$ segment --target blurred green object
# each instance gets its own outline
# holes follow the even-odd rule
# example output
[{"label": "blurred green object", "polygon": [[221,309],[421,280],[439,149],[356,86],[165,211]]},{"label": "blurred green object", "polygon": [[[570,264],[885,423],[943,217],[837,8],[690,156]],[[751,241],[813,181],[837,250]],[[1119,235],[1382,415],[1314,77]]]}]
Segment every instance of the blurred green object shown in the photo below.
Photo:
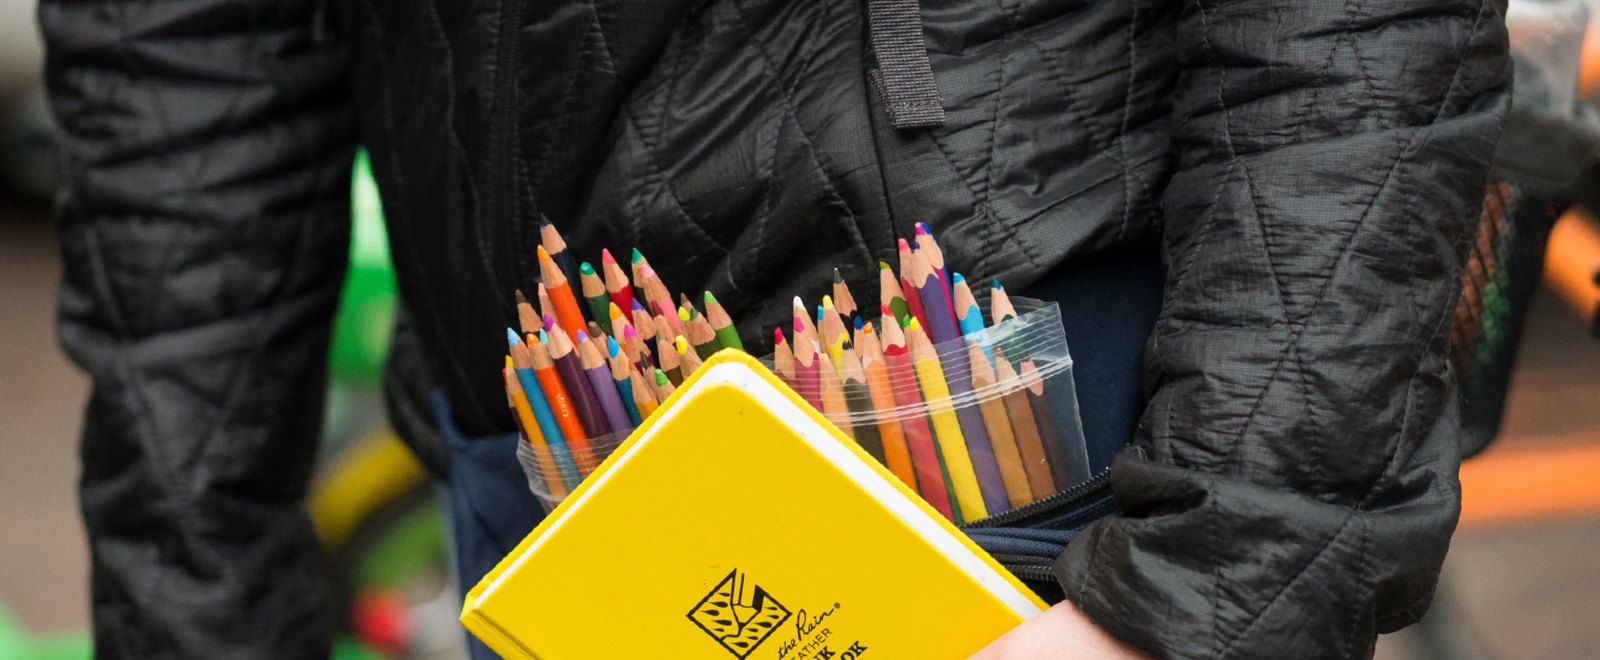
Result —
[{"label": "blurred green object", "polygon": [[356,155],[352,178],[352,235],[349,265],[339,310],[336,316],[330,358],[331,376],[338,381],[375,384],[380,377],[392,330],[397,293],[397,287],[390,257],[380,197],[371,172],[369,155],[361,148]]},{"label": "blurred green object", "polygon": [[91,636],[86,632],[70,632],[51,634],[34,637],[29,636],[4,608],[0,605],[0,660],[85,660],[93,656]]}]

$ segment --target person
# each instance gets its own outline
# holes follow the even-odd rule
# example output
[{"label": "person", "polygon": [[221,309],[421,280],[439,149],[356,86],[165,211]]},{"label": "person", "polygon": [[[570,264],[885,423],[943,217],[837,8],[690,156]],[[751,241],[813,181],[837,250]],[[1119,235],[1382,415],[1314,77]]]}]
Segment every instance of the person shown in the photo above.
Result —
[{"label": "person", "polygon": [[514,288],[532,286],[539,215],[551,217],[580,254],[639,246],[674,288],[715,290],[757,353],[796,293],[819,295],[837,266],[873,300],[869,276],[916,220],[926,221],[968,279],[1065,292],[1077,359],[1090,434],[1123,436],[1111,483],[1121,512],[1084,527],[1053,566],[1066,601],[997,642],[987,657],[1364,657],[1379,634],[1413,623],[1425,609],[1458,514],[1455,384],[1444,357],[1465,240],[1478,213],[1509,82],[1503,0],[1237,0],[1041,0],[1028,2],[707,0],[599,1],[44,0],[40,7],[49,91],[63,137],[68,178],[58,215],[65,274],[60,297],[61,343],[95,381],[85,418],[81,504],[91,547],[95,647],[106,657],[301,657],[327,654],[333,625],[318,582],[320,557],[303,506],[323,401],[323,364],[347,250],[349,169],[355,144],[367,146],[382,193],[403,302],[387,388],[396,427],[449,480],[461,577],[468,586],[540,516],[509,458],[514,437],[499,377]]}]

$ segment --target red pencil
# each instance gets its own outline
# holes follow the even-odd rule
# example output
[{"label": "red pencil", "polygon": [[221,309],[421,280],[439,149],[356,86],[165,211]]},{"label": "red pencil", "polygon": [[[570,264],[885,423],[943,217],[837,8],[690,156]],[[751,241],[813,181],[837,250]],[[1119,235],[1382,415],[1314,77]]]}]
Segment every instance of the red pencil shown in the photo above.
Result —
[{"label": "red pencil", "polygon": [[[913,464],[919,492],[934,508],[949,519],[954,520],[953,510],[927,417],[923,415],[908,415],[901,423]],[[884,313],[881,336],[883,353],[891,387],[898,407],[919,406],[923,403],[913,367],[909,360],[904,335],[890,313]]]}]

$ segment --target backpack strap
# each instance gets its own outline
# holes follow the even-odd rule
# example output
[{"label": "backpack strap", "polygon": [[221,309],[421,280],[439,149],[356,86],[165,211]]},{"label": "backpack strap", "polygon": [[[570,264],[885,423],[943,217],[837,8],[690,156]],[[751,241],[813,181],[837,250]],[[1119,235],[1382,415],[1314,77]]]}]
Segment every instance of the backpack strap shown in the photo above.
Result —
[{"label": "backpack strap", "polygon": [[933,76],[924,39],[918,0],[867,0],[870,39],[877,67],[868,71],[868,76],[895,129],[903,130],[944,126],[945,114],[939,90]]}]

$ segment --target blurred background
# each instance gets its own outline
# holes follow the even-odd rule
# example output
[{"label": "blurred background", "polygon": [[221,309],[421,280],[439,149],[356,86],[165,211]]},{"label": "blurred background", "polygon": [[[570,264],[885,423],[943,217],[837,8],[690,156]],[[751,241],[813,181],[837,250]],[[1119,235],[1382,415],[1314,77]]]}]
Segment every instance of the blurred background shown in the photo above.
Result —
[{"label": "blurred background", "polygon": [[[1433,608],[1424,623],[1380,641],[1378,656],[1389,660],[1600,657],[1600,491],[1600,225],[1590,211],[1600,204],[1600,0],[1513,0],[1509,20],[1517,63],[1517,110],[1507,129],[1463,280],[1463,300],[1452,325],[1453,361],[1463,383],[1464,450],[1476,454],[1463,467],[1464,510]],[[88,382],[66,361],[54,338],[54,297],[61,270],[49,223],[51,197],[59,183],[53,135],[39,82],[41,59],[31,0],[0,0],[0,533],[0,660],[89,658],[87,556],[75,499],[77,435]],[[376,191],[357,158],[352,212],[356,235],[332,353],[331,392],[321,470],[309,507],[335,567],[331,585],[346,619],[338,657],[459,658],[458,600],[444,576],[440,518],[420,468],[384,427],[377,377],[389,335],[395,291]]]}]

